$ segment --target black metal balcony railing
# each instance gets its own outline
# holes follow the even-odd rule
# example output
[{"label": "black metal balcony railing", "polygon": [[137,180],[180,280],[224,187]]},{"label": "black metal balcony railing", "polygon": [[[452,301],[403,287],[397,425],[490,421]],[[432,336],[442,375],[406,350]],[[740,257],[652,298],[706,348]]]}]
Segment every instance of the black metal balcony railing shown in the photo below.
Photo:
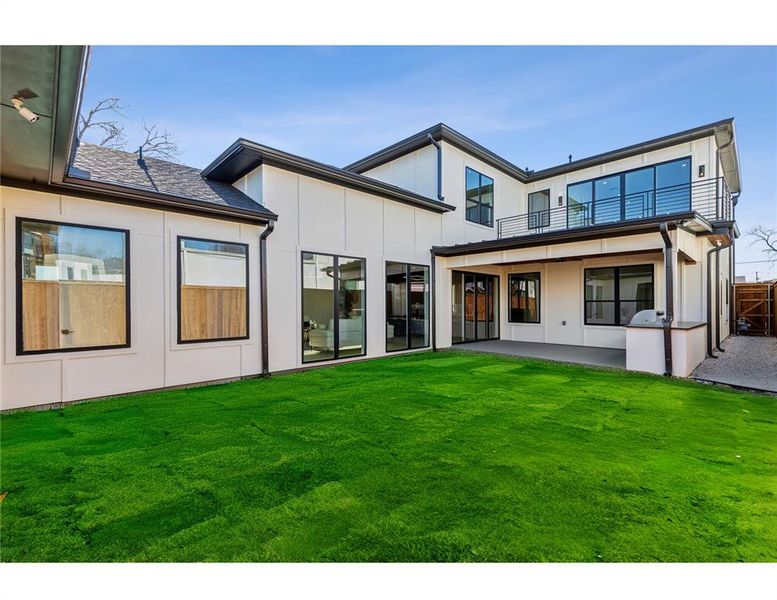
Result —
[{"label": "black metal balcony railing", "polygon": [[592,202],[569,204],[565,206],[521,214],[496,220],[499,238],[510,237],[613,223],[624,222],[659,216],[695,212],[709,221],[733,220],[731,195],[724,179],[720,177],[604,199],[597,199]]}]

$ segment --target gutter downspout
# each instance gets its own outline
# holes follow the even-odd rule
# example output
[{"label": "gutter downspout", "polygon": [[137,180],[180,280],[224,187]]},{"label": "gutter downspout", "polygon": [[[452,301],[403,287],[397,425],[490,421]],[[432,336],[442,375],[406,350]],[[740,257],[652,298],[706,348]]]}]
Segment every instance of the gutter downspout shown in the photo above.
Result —
[{"label": "gutter downspout", "polygon": [[718,246],[715,246],[707,252],[707,259],[706,263],[707,271],[707,340],[707,355],[712,358],[718,358],[714,353],[712,341],[712,298],[711,285],[712,281],[711,264],[712,263],[711,256],[713,252],[716,252]]},{"label": "gutter downspout", "polygon": [[431,133],[427,137],[432,145],[434,145],[437,151],[437,197],[440,202],[444,202],[444,197],[442,194],[442,148],[440,143],[434,139]]},{"label": "gutter downspout", "polygon": [[272,233],[274,229],[275,221],[269,220],[265,229],[260,236],[260,284],[261,326],[261,377],[269,377],[269,348],[267,282],[267,255],[266,240]]},{"label": "gutter downspout", "polygon": [[433,247],[430,251],[431,257],[431,288],[430,292],[431,300],[431,339],[433,352],[437,352],[436,337],[436,292],[435,294],[436,286],[436,255],[435,250]]},{"label": "gutter downspout", "polygon": [[716,147],[715,159],[716,163],[716,197],[716,218],[721,218],[720,209],[718,202],[722,202],[722,191],[719,187],[720,177],[720,151],[730,146],[734,141],[733,131],[728,141],[722,145]]},{"label": "gutter downspout", "polygon": [[[735,275],[735,246],[733,236],[732,238],[729,265],[730,298],[729,299],[729,335],[734,334],[736,330],[736,298]],[[732,194],[732,220],[736,222],[736,207],[740,193]],[[732,234],[733,235],[733,227]]]},{"label": "gutter downspout", "polygon": [[672,261],[672,250],[673,246],[668,230],[668,223],[662,222],[659,227],[660,232],[663,239],[665,247],[664,251],[665,273],[665,301],[666,309],[663,321],[664,352],[665,364],[665,371],[664,375],[668,377],[672,377],[672,332],[671,328],[674,317],[674,277]]},{"label": "gutter downspout", "polygon": [[[718,246],[716,253],[716,292],[719,299],[720,275],[720,253],[723,249],[728,248],[733,245],[733,232],[731,228],[729,228],[729,241],[727,244]],[[720,308],[718,307],[715,321],[716,347],[721,353],[726,351],[721,347],[720,332]]]}]

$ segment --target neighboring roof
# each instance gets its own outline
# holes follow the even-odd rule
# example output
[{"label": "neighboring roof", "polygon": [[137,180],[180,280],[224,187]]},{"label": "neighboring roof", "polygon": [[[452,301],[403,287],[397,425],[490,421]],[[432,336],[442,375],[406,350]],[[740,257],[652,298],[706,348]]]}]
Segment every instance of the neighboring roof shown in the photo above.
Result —
[{"label": "neighboring roof", "polygon": [[705,125],[556,166],[536,171],[527,172],[446,125],[441,123],[415,134],[349,165],[344,168],[359,174],[428,145],[430,136],[436,141],[445,141],[522,182],[527,183],[648,152],[714,135],[721,150],[721,157],[724,163],[724,172],[729,180],[732,191],[738,192],[740,185],[739,167],[736,157],[735,143],[724,149],[723,144],[734,137],[733,117]]},{"label": "neighboring roof", "polygon": [[438,213],[453,211],[455,206],[442,202],[378,180],[336,167],[284,152],[241,138],[234,143],[201,172],[209,180],[231,184],[260,165],[265,164],[386,198]]},{"label": "neighboring roof", "polygon": [[669,222],[671,227],[683,227],[695,234],[708,233],[712,231],[710,224],[696,212],[690,212],[683,214],[654,217],[625,222],[589,226],[571,229],[563,229],[542,233],[500,238],[433,248],[435,255],[447,257],[491,252],[553,244],[558,244],[652,232],[659,231],[659,227],[662,222]]},{"label": "neighboring roof", "polygon": [[82,142],[78,146],[67,178],[68,184],[78,180],[118,186],[136,192],[153,194],[150,198],[160,196],[178,199],[196,206],[210,205],[219,210],[223,209],[253,214],[264,219],[278,219],[276,215],[233,186],[223,182],[204,179],[199,169],[149,157],[139,161],[138,154]]}]

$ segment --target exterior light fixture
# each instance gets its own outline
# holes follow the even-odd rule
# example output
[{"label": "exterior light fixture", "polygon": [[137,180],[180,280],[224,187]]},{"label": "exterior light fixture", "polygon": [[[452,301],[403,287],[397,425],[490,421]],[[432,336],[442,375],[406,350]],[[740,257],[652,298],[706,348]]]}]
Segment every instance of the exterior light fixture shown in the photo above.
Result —
[{"label": "exterior light fixture", "polygon": [[12,104],[22,117],[26,119],[28,122],[33,123],[39,120],[39,116],[34,113],[24,106],[24,101],[20,96],[15,96],[11,98]]},{"label": "exterior light fixture", "polygon": [[704,164],[700,165],[699,164],[698,172],[698,176],[701,178],[705,176],[705,173],[706,169]]}]

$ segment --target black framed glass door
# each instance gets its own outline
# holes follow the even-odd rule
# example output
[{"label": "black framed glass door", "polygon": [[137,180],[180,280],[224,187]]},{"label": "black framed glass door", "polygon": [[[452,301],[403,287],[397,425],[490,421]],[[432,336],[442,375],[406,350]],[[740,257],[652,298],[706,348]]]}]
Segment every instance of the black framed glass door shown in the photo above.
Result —
[{"label": "black framed glass door", "polygon": [[460,343],[498,339],[499,335],[498,286],[498,277],[491,275],[454,271],[452,283],[452,340],[453,344]]}]

